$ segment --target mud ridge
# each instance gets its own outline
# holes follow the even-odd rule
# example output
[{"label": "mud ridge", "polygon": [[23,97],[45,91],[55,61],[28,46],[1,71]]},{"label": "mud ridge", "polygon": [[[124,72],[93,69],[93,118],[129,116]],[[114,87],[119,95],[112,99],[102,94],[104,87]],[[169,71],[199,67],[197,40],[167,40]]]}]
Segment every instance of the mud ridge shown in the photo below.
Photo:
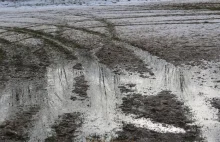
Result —
[{"label": "mud ridge", "polygon": [[[54,46],[61,52],[65,53],[68,57],[72,57],[72,59],[76,59],[76,56],[74,54],[73,48],[83,48],[83,47],[75,42],[67,40],[67,39],[61,37],[57,37],[43,32],[29,29],[23,28],[8,28],[8,30],[10,30],[20,33],[29,34],[37,38],[40,38],[44,40],[49,44]],[[65,45],[66,44],[68,45]]]},{"label": "mud ridge", "polygon": [[59,118],[56,122],[52,127],[54,131],[54,134],[51,136],[45,139],[45,142],[74,142],[74,139],[77,135],[77,129],[81,126],[83,121],[81,117],[80,118],[80,113],[66,113],[64,114],[59,116]]},{"label": "mud ridge", "polygon": [[185,108],[183,102],[178,101],[174,94],[170,94],[172,93],[168,91],[163,91],[158,94],[159,95],[153,96],[144,96],[140,94],[131,94],[126,97],[123,98],[123,103],[121,107],[122,111],[125,113],[129,113],[137,115],[138,117],[151,118],[153,121],[162,123],[171,124],[177,127],[184,127],[187,123],[191,123],[192,121],[184,114],[189,113],[189,110],[186,106]]},{"label": "mud ridge", "polygon": [[[186,133],[187,134],[181,135],[183,134],[166,134],[168,135],[156,133],[146,129],[140,128],[138,128],[132,125],[128,124],[124,125],[123,129],[124,131],[118,133],[123,137],[126,137],[130,135],[136,137],[136,139],[141,139],[145,137],[146,141],[149,135],[149,140],[147,141],[159,141],[163,138],[167,141],[171,140],[173,136],[175,138],[174,142],[184,141],[193,141],[202,139],[200,135],[200,128],[196,125],[192,125],[194,121],[191,117],[192,115],[190,112],[189,108],[185,106],[182,102],[178,101],[174,94],[173,94],[169,91],[163,91],[158,94],[159,95],[153,96],[144,96],[140,94],[131,93],[126,97],[123,98],[123,102],[121,106],[120,107],[124,113],[129,114],[133,114],[137,117],[135,118],[140,118],[142,117],[147,119],[150,118],[153,122],[157,122],[165,124],[168,124],[185,129]],[[141,134],[145,134],[146,132],[146,136]]]},{"label": "mud ridge", "polygon": [[117,132],[118,136],[114,141],[125,142],[202,142],[202,140],[198,135],[196,131],[197,131],[195,126],[193,134],[192,132],[184,134],[166,133],[160,133],[150,130],[143,128],[137,127],[132,124],[128,124],[124,123],[123,126],[122,131]]},{"label": "mud ridge", "polygon": [[83,98],[87,98],[88,96],[87,95],[87,91],[89,87],[87,84],[87,80],[86,82],[85,77],[86,76],[82,75],[78,77],[77,77],[74,79],[76,83],[75,84],[75,88],[72,92],[77,94],[81,97]]},{"label": "mud ridge", "polygon": [[50,63],[48,56],[46,51],[42,48],[34,52],[33,53],[33,48],[22,45],[14,44],[9,41],[5,39],[0,40],[1,44],[0,49],[0,67],[1,65],[0,71],[1,73],[0,78],[4,77],[5,78],[9,77],[14,78],[20,77],[29,78],[35,76],[43,76],[46,70],[46,68]]},{"label": "mud ridge", "polygon": [[12,119],[8,119],[3,122],[0,126],[0,141],[9,142],[15,142],[13,141],[20,142],[26,141],[29,139],[28,136],[28,130],[32,128],[30,127],[33,127],[32,123],[34,120],[33,116],[39,111],[40,107],[36,106],[31,106],[27,109],[29,110],[22,110],[22,107],[20,111],[20,112],[17,113]]},{"label": "mud ridge", "polygon": [[148,73],[151,75],[154,75],[152,71],[148,68],[147,67],[144,62],[133,54],[132,51],[129,50],[125,48],[119,47],[121,46],[116,46],[112,44],[113,45],[107,45],[98,51],[96,54],[100,62],[106,65],[110,68],[114,70],[115,73],[120,74],[121,70],[121,68],[126,70],[130,72],[137,72],[141,74]]},{"label": "mud ridge", "polygon": [[[147,51],[151,54],[165,60],[170,63],[171,63],[176,66],[183,64],[187,64],[193,66],[203,65],[202,64],[202,60],[213,61],[219,61],[219,51],[216,46],[211,50],[204,49],[207,47],[203,47],[199,48],[194,46],[191,47],[177,47],[178,41],[175,41],[175,39],[169,39],[167,40],[172,40],[173,44],[174,45],[166,45],[166,42],[160,43],[159,39],[158,39],[154,39],[155,43],[153,43],[152,44],[151,39],[147,39],[147,41],[142,40],[136,41],[124,41],[127,43],[131,45],[139,48],[145,51]],[[156,45],[156,41],[157,41],[158,40],[158,41],[159,45]],[[212,50],[215,49],[217,50]]]},{"label": "mud ridge", "polygon": [[81,63],[77,63],[77,64],[73,66],[73,69],[79,70],[83,70],[82,64]]},{"label": "mud ridge", "polygon": [[211,103],[212,107],[216,108],[218,111],[218,121],[220,121],[220,98],[213,98],[211,101]]}]

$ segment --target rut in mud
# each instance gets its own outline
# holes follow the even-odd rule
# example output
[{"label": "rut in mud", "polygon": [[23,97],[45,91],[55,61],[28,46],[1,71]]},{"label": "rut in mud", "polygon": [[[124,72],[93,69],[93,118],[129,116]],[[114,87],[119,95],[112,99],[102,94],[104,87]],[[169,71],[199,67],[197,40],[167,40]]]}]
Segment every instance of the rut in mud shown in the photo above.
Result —
[{"label": "rut in mud", "polygon": [[[156,142],[161,141],[173,142],[186,141],[204,141],[217,142],[220,138],[218,134],[220,129],[219,116],[219,97],[220,81],[219,48],[218,32],[219,26],[219,12],[211,4],[204,10],[200,8],[192,14],[191,10],[197,8],[193,4],[186,12],[182,10],[174,12],[168,9],[177,9],[178,5],[121,6],[113,6],[76,9],[72,8],[67,9],[39,10],[32,12],[20,11],[15,18],[13,12],[6,14],[0,13],[0,92],[0,112],[2,116],[0,120],[0,139],[5,140],[34,142],[39,141],[118,141]],[[33,106],[37,107],[33,109],[29,109]]]},{"label": "rut in mud", "polygon": [[123,132],[119,132],[119,139],[123,140],[146,141],[167,141],[165,142],[174,141],[203,141],[200,137],[200,131],[197,125],[192,125],[193,121],[190,111],[184,104],[176,99],[175,95],[168,91],[161,91],[158,95],[154,96],[144,96],[140,94],[131,93],[126,97],[122,98],[123,102],[120,107],[124,113],[129,114],[134,114],[138,118],[148,118],[155,122],[163,123],[166,124],[170,124],[177,127],[184,128],[187,132],[184,134],[175,134],[169,133],[165,134],[161,134],[142,128],[138,128],[130,124],[123,124]]},{"label": "rut in mud", "polygon": [[26,141],[29,139],[28,136],[28,129],[32,129],[30,128],[34,126],[31,125],[31,121],[34,121],[34,117],[33,117],[38,111],[40,109],[39,106],[29,106],[31,107],[27,108],[29,110],[22,110],[22,107],[19,111],[18,114],[15,115],[13,119],[4,121],[0,126],[1,131],[0,134],[0,140],[3,141],[18,141],[23,142],[21,141]]}]

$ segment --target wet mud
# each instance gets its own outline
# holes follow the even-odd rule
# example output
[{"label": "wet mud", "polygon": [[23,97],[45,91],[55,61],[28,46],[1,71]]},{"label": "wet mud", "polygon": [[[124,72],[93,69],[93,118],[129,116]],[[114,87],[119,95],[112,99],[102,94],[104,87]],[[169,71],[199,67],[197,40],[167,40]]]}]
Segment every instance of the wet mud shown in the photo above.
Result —
[{"label": "wet mud", "polygon": [[[199,5],[199,11],[189,12],[197,6],[192,4],[188,12],[184,12],[185,8],[174,12],[169,9],[179,9],[180,5],[163,5],[158,7],[156,5],[118,6],[97,7],[77,9],[73,8],[67,9],[41,10],[37,12],[20,12],[4,14],[0,13],[0,27],[4,32],[0,34],[0,128],[0,141],[37,142],[35,141],[58,142],[104,141],[108,142],[112,141],[119,142],[184,142],[201,141],[216,142],[220,141],[219,133],[220,125],[216,120],[219,115],[219,99],[213,99],[219,96],[219,82],[220,78],[218,38],[218,34],[218,11],[214,10],[208,4],[206,9],[200,8],[206,5]],[[215,28],[207,26],[211,21]],[[188,34],[181,31],[193,31]],[[212,100],[211,105],[206,100]],[[203,69],[199,64],[205,65]],[[198,18],[197,20],[191,18]]]},{"label": "wet mud", "polygon": [[[78,77],[77,77],[74,79],[75,81],[76,82],[74,86],[75,86],[74,90],[71,92],[78,94],[80,97],[85,98],[87,97],[87,91],[89,87],[87,84],[87,80],[86,82],[85,77],[86,76],[82,75]],[[72,96],[71,98],[73,99]]]},{"label": "wet mud", "polygon": [[33,126],[33,121],[35,121],[34,114],[35,116],[38,112],[40,108],[39,106],[28,106],[30,107],[26,108],[28,110],[23,110],[23,108],[20,108],[20,111],[16,114],[13,115],[15,116],[10,116],[13,118],[7,119],[0,125],[0,141],[11,142],[19,142],[28,141],[29,137],[28,138],[29,128],[30,130]]},{"label": "wet mud", "polygon": [[184,134],[168,134],[170,133],[163,134],[154,132],[143,128],[139,128],[134,126],[130,124],[123,124],[123,131],[119,133],[119,137],[126,140],[127,137],[129,140],[140,141],[163,141],[169,142],[170,141],[174,142],[185,141],[198,141],[202,140],[199,127],[197,125],[193,124],[194,120],[192,119],[192,115],[189,108],[185,106],[183,102],[177,100],[176,96],[169,91],[163,91],[155,96],[144,96],[140,94],[131,93],[126,97],[122,98],[123,102],[120,107],[124,113],[129,114],[134,114],[137,119],[142,117],[148,119],[149,117],[152,121],[167,124],[171,124],[177,127],[183,128],[187,132]]},{"label": "wet mud", "polygon": [[153,96],[144,96],[140,94],[135,94],[135,93],[123,98],[123,103],[121,107],[123,112],[127,113],[131,113],[137,115],[137,117],[141,117],[150,118],[154,121],[162,123],[171,124],[172,124],[177,127],[184,127],[189,123],[193,121],[185,115],[188,113],[189,115],[189,110],[186,106],[184,109],[184,105],[182,102],[178,101],[174,94],[168,91],[163,91],[158,94],[159,95]]},{"label": "wet mud", "polygon": [[205,2],[189,3],[178,3],[170,4],[166,4],[161,7],[162,6],[156,7],[153,8],[155,9],[161,9],[159,8],[163,9],[178,10],[201,10],[201,9],[205,10],[209,10],[216,11],[220,10],[220,3],[216,1],[217,2]]},{"label": "wet mud", "polygon": [[147,68],[147,65],[135,55],[132,52],[125,48],[118,46],[113,45],[109,45],[105,47],[100,49],[96,54],[100,62],[106,65],[110,68],[114,70],[115,73],[119,73],[120,75],[121,69],[124,69],[130,72],[137,72],[141,74],[147,73],[151,75],[155,75],[154,74],[148,66]]},{"label": "wet mud", "polygon": [[161,42],[160,40],[162,39],[158,38],[155,38],[150,41],[146,40],[140,41],[135,41],[131,42],[131,44],[149,52],[150,53],[173,64],[179,66],[177,65],[185,64],[193,66],[203,65],[205,63],[201,62],[204,61],[202,60],[219,62],[220,56],[219,58],[220,52],[219,48],[212,45],[208,47],[198,46],[197,47],[188,45],[180,45],[181,41],[178,41],[178,39],[172,39],[172,37],[166,40],[170,42],[169,43],[165,41]]},{"label": "wet mud", "polygon": [[216,108],[218,111],[218,121],[220,121],[220,98],[213,98],[211,101],[211,103],[212,107]]},{"label": "wet mud", "polygon": [[73,66],[73,69],[79,70],[83,70],[82,64],[81,63],[77,63],[77,64]]},{"label": "wet mud", "polygon": [[195,132],[192,132],[184,134],[166,133],[160,133],[150,130],[143,128],[137,127],[131,124],[124,124],[123,127],[122,131],[118,132],[118,138],[114,141],[127,142],[162,142],[160,141],[167,142],[192,142],[197,141],[202,142],[202,140],[198,135],[198,131],[196,127],[192,130]]},{"label": "wet mud", "polygon": [[52,127],[52,128],[54,131],[54,132],[53,136],[49,137],[45,139],[45,142],[73,142],[75,137],[77,136],[77,129],[81,126],[83,122],[81,116],[80,118],[80,113],[66,113],[59,117],[57,121]]},{"label": "wet mud", "polygon": [[1,74],[1,78],[9,78],[7,77],[14,78],[20,78],[24,77],[26,78],[36,76],[35,74],[37,73],[38,75],[41,74],[43,75],[47,66],[49,65],[49,61],[48,56],[44,49],[42,48],[39,49],[33,52],[30,51],[32,51],[31,47],[28,47],[10,44],[2,44],[4,45],[0,46],[2,52],[1,55],[1,60],[0,64],[1,68],[0,70]]},{"label": "wet mud", "polygon": [[119,86],[117,87],[119,88],[121,93],[125,93],[134,92],[135,91],[134,88],[136,85],[137,84],[131,84],[133,83]]}]

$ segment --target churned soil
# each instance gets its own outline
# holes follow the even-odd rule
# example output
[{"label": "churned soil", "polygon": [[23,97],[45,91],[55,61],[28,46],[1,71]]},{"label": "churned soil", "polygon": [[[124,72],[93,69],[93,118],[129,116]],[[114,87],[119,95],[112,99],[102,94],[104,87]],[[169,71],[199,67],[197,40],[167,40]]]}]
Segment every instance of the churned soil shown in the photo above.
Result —
[{"label": "churned soil", "polygon": [[162,141],[173,142],[192,141],[201,140],[200,135],[200,131],[197,125],[192,125],[193,121],[190,116],[191,116],[190,111],[183,103],[177,100],[176,96],[169,91],[161,91],[158,95],[154,96],[145,96],[138,94],[132,93],[126,97],[123,98],[123,102],[121,106],[122,111],[126,114],[134,114],[138,118],[150,118],[153,122],[157,122],[165,124],[168,124],[185,129],[186,133],[184,134],[175,134],[167,133],[163,134],[159,133],[146,129],[137,127],[130,124],[124,124],[122,132],[119,132],[119,139],[131,140],[133,139],[136,141],[158,142],[162,140]]},{"label": "churned soil", "polygon": [[73,66],[73,69],[79,70],[83,70],[82,64],[81,63],[77,63],[77,64]]},{"label": "churned soil", "polygon": [[66,113],[60,116],[59,115],[59,119],[52,127],[52,128],[55,132],[56,133],[52,136],[45,139],[45,142],[73,142],[75,137],[77,136],[76,134],[77,130],[82,124],[82,119],[80,117],[80,113]]},{"label": "churned soil", "polygon": [[219,120],[220,122],[220,98],[213,98],[211,101],[212,108],[213,107],[215,108],[218,109],[218,114]]},{"label": "churned soil", "polygon": [[115,140],[122,142],[192,142],[197,141],[201,142],[202,141],[198,136],[197,131],[197,127],[194,127],[194,132],[184,134],[182,133],[178,134],[174,133],[160,133],[150,130],[143,128],[137,127],[131,124],[124,124],[123,127],[122,131],[118,132],[118,138]]},{"label": "churned soil", "polygon": [[21,109],[17,114],[14,115],[12,119],[8,119],[3,122],[0,126],[0,141],[9,142],[23,142],[28,140],[29,139],[28,134],[28,130],[32,128],[32,122],[35,120],[33,116],[39,111],[40,107],[36,106],[31,106],[25,110]]},{"label": "churned soil", "polygon": [[77,77],[74,79],[76,83],[75,82],[75,87],[73,91],[72,92],[77,94],[81,97],[86,98],[87,96],[87,91],[89,87],[87,84],[87,80],[86,82],[85,77],[86,76],[82,75],[78,77]]},{"label": "churned soil", "polygon": [[220,59],[220,51],[218,47],[211,47],[211,48],[204,46],[205,47],[189,46],[185,45],[185,46],[180,45],[180,42],[174,40],[173,38],[173,42],[171,45],[167,45],[164,43],[158,44],[158,43],[160,39],[154,39],[153,41],[156,43],[148,42],[144,41],[146,40],[142,40],[132,41],[131,44],[140,48],[147,51],[153,55],[165,60],[175,65],[188,64],[188,65],[197,66],[203,64],[202,62],[203,60],[210,61],[214,61],[218,62]]},{"label": "churned soil", "polygon": [[114,70],[114,72],[119,73],[121,68],[126,70],[130,72],[137,72],[141,74],[148,73],[151,75],[155,75],[154,74],[141,59],[140,59],[131,51],[125,48],[118,46],[113,45],[109,45],[100,49],[96,54],[100,62],[106,65],[110,68]]}]

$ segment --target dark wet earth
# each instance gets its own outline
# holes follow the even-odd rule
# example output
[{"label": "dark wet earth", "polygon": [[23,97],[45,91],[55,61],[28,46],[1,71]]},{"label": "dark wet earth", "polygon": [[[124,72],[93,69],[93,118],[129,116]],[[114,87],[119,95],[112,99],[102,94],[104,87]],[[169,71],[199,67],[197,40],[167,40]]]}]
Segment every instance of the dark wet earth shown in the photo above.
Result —
[{"label": "dark wet earth", "polygon": [[4,12],[0,10],[0,138],[0,142],[99,142],[103,141],[110,142],[205,142],[219,142],[220,119],[220,64],[219,59],[220,51],[219,26],[220,12],[217,4],[213,8],[211,3],[206,7],[200,4],[178,10],[179,5],[167,5],[151,6],[118,6],[71,8],[58,9],[54,8],[34,9],[32,11],[24,10]]}]

